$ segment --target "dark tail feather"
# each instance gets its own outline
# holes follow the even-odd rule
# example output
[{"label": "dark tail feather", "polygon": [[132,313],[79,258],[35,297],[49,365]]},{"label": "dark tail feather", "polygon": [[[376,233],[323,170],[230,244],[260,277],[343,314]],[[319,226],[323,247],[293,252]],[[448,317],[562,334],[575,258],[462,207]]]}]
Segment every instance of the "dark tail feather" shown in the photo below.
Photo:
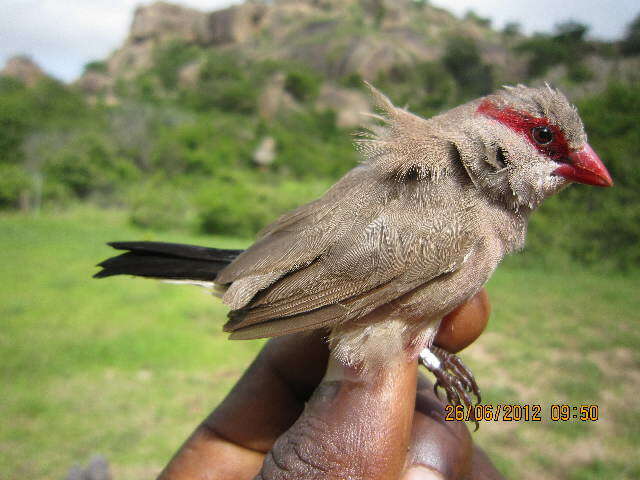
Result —
[{"label": "dark tail feather", "polygon": [[232,262],[243,250],[227,250],[171,243],[155,242],[112,242],[108,244],[118,250],[126,250],[127,252],[104,261],[98,265],[103,269],[95,274],[93,278],[102,278],[121,274],[161,279],[214,281],[218,272]]}]

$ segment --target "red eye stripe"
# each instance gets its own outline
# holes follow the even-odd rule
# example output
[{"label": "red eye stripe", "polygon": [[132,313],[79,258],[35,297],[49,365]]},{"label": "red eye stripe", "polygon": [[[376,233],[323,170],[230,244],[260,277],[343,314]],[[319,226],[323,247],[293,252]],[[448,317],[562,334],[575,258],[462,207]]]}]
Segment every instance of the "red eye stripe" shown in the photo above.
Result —
[{"label": "red eye stripe", "polygon": [[[557,126],[550,123],[546,118],[540,117],[535,117],[527,113],[518,111],[509,107],[500,109],[494,103],[486,99],[477,107],[477,112],[482,114],[499,122],[525,137],[536,149],[553,160],[557,160],[567,158],[569,153],[569,148],[564,134]],[[547,127],[553,132],[554,138],[549,144],[543,145],[538,144],[533,138],[531,132],[534,127]]]}]

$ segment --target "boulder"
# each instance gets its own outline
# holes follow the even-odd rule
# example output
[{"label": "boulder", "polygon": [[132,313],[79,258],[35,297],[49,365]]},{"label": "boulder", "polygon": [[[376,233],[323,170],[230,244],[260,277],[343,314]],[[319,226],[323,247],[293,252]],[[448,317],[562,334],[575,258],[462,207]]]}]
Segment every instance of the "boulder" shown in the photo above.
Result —
[{"label": "boulder", "polygon": [[179,69],[178,78],[178,86],[184,89],[193,88],[197,86],[203,62],[199,60],[188,63]]},{"label": "boulder", "polygon": [[301,108],[292,95],[287,92],[284,87],[285,83],[285,75],[280,72],[273,75],[264,87],[258,100],[258,112],[261,117],[265,119],[272,119],[281,113],[299,110]]},{"label": "boulder", "polygon": [[138,7],[135,11],[129,35],[124,44],[110,56],[107,62],[108,72],[111,77],[130,79],[134,77],[139,73],[153,66],[153,54],[156,47],[169,40],[179,40],[184,42],[205,45],[211,43],[211,36],[208,23],[208,14],[198,10],[164,2],[155,2],[149,5]]},{"label": "boulder", "polygon": [[315,106],[320,110],[325,109],[330,109],[336,112],[336,125],[342,128],[352,128],[364,125],[368,120],[366,114],[371,112],[371,104],[368,96],[362,92],[355,90],[343,88],[329,84],[325,84],[321,89]]},{"label": "boulder", "polygon": [[136,9],[130,31],[129,40],[133,43],[170,38],[178,38],[186,42],[201,43],[208,43],[210,39],[209,31],[207,22],[208,14],[195,9],[160,1],[145,6],[141,6]]},{"label": "boulder", "polygon": [[259,166],[264,168],[268,167],[272,164],[276,157],[276,142],[274,138],[270,136],[265,136],[260,142],[256,148],[253,154],[253,160],[255,164]]},{"label": "boulder", "polygon": [[246,3],[238,6],[234,6],[221,10],[213,12],[208,16],[208,40],[212,45],[218,45],[242,43],[253,37],[262,27],[266,17],[269,8],[266,4]]},{"label": "boulder", "polygon": [[26,56],[19,55],[11,58],[7,61],[4,68],[0,71],[0,75],[15,78],[20,80],[28,86],[33,86],[40,80],[47,76],[39,66],[30,58]]},{"label": "boulder", "polygon": [[112,78],[105,72],[101,72],[92,70],[88,70],[75,82],[75,86],[87,95],[92,96],[100,95],[106,92],[112,88],[113,84]]}]

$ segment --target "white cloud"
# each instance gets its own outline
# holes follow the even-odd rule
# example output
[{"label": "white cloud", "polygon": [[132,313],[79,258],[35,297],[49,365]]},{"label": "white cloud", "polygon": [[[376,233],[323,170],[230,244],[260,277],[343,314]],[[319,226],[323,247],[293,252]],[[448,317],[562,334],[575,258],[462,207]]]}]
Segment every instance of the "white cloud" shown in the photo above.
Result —
[{"label": "white cloud", "polygon": [[[71,80],[79,75],[84,64],[91,60],[104,58],[123,41],[127,33],[138,0],[0,0],[0,66],[9,57],[20,52],[33,57],[44,69],[65,80]],[[507,0],[432,0],[434,4],[451,9],[460,15],[471,8],[481,15],[494,19],[494,25],[501,26],[508,21],[519,21],[528,33],[536,30],[549,31],[558,22],[571,18],[592,25],[592,34],[604,38],[614,38],[620,36],[626,26],[640,10],[637,0],[539,0],[532,2]],[[180,4],[209,11],[239,2],[239,0],[173,0]]]}]

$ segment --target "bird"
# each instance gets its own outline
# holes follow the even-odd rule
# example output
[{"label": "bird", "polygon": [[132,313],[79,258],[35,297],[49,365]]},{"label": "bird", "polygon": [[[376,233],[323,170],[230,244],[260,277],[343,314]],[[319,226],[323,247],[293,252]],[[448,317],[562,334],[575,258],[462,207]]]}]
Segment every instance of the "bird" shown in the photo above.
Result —
[{"label": "bird", "polygon": [[508,86],[430,118],[423,118],[395,105],[382,93],[369,84],[376,105],[375,124],[356,136],[355,144],[362,161],[332,186],[323,196],[281,216],[261,231],[253,245],[242,251],[157,242],[110,242],[111,247],[126,252],[101,263],[97,278],[125,274],[207,286],[231,309],[223,329],[234,339],[256,339],[324,329],[333,358],[362,372],[374,372],[392,358],[405,352],[432,371],[450,403],[470,405],[473,394],[479,403],[481,394],[472,373],[457,356],[433,344],[443,318],[481,290],[504,256],[524,247],[529,216],[543,201],[574,182],[603,187],[613,186],[612,178],[601,160],[590,146],[579,113],[560,91],[546,84],[540,87]]}]

